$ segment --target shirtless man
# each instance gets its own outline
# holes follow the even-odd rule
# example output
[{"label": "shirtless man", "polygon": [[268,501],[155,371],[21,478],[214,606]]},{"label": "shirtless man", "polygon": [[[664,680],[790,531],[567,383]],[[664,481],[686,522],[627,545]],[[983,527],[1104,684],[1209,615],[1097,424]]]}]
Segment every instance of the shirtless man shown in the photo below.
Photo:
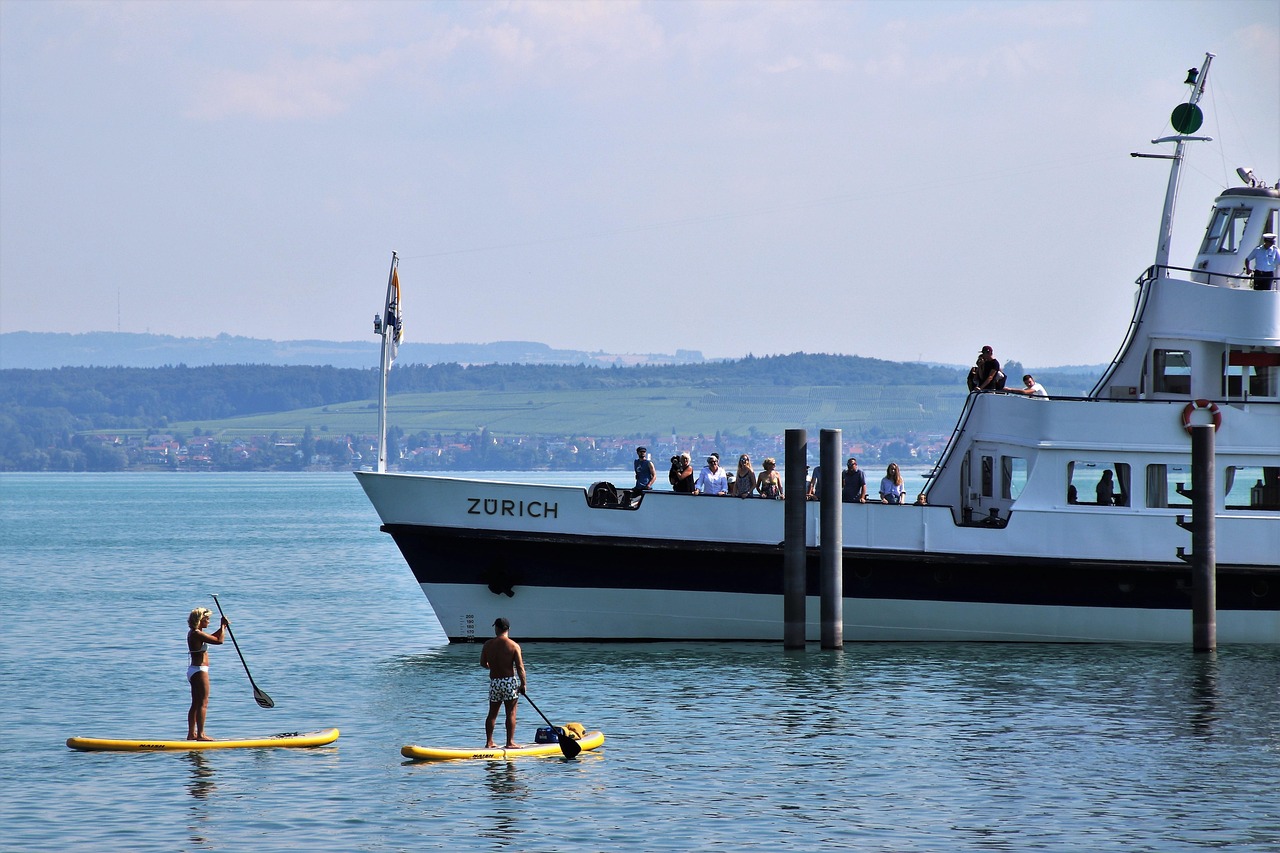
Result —
[{"label": "shirtless man", "polygon": [[499,707],[505,704],[506,714],[506,742],[503,748],[512,749],[521,747],[514,741],[516,728],[516,712],[518,695],[526,692],[527,679],[520,646],[508,637],[509,623],[506,618],[499,617],[494,621],[495,638],[486,641],[482,649],[480,661],[481,665],[489,670],[489,709],[485,724],[486,732],[486,748],[497,748],[493,738]]}]

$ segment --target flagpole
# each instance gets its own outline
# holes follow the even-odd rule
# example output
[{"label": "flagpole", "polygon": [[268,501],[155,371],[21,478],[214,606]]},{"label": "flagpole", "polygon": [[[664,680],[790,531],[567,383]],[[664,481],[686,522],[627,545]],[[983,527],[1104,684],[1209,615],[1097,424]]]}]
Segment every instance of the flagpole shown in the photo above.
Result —
[{"label": "flagpole", "polygon": [[378,326],[381,338],[378,437],[378,456],[376,469],[378,473],[386,473],[386,413],[388,376],[392,360],[389,356],[388,334],[393,338],[397,333],[397,318],[392,314],[399,311],[399,304],[392,304],[398,294],[393,294],[397,284],[396,275],[398,260],[397,254],[393,250],[383,314]]}]

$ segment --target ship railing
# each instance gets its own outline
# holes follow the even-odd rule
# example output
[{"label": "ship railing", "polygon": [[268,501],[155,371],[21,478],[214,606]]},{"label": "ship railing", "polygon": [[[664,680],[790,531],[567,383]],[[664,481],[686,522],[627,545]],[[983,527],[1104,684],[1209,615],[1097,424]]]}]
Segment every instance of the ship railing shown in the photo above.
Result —
[{"label": "ship railing", "polygon": [[958,445],[958,439],[970,414],[975,401],[980,394],[986,392],[972,391],[967,396],[952,432],[945,445],[943,453],[930,470],[923,475],[928,481],[923,492],[928,500],[928,493],[935,477],[945,468],[950,457]]},{"label": "ship railing", "polygon": [[1152,265],[1135,281],[1139,289],[1130,322],[1123,341],[1109,365],[1090,392],[1089,397],[1096,397],[1106,388],[1124,356],[1134,341],[1141,323],[1141,319],[1153,284],[1161,272],[1169,268]]},{"label": "ship railing", "polygon": [[1107,388],[1119,364],[1133,343],[1141,324],[1142,316],[1152,288],[1158,280],[1170,277],[1169,273],[1186,273],[1190,275],[1209,275],[1211,282],[1213,278],[1229,279],[1243,283],[1251,280],[1247,276],[1218,273],[1209,274],[1204,271],[1191,268],[1166,265],[1151,265],[1135,282],[1139,289],[1130,323],[1121,345],[1107,368],[1090,392],[1090,397],[1097,397]]}]

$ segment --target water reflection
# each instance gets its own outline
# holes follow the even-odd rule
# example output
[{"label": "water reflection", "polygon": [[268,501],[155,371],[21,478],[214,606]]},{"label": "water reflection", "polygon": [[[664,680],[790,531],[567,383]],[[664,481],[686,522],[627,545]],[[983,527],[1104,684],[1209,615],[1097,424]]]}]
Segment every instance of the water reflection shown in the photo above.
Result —
[{"label": "water reflection", "polygon": [[504,842],[511,842],[517,839],[528,818],[525,807],[521,804],[528,796],[528,787],[519,776],[515,762],[509,761],[487,762],[485,784],[493,796],[493,806],[489,825],[480,831],[480,836]]},{"label": "water reflection", "polygon": [[205,802],[216,792],[217,786],[213,779],[216,772],[202,751],[188,751],[184,757],[191,766],[191,778],[187,785],[188,793],[197,801],[190,806],[188,831],[191,842],[197,847],[207,846],[211,818]]},{"label": "water reflection", "polygon": [[1191,676],[1190,687],[1191,728],[1194,735],[1207,736],[1212,734],[1220,716],[1219,671],[1219,660],[1216,652],[1195,654],[1190,663]]},{"label": "water reflection", "polygon": [[186,759],[191,765],[191,779],[188,783],[188,791],[191,796],[199,800],[208,799],[216,790],[217,786],[213,779],[215,771],[202,751],[192,750],[185,754]]}]

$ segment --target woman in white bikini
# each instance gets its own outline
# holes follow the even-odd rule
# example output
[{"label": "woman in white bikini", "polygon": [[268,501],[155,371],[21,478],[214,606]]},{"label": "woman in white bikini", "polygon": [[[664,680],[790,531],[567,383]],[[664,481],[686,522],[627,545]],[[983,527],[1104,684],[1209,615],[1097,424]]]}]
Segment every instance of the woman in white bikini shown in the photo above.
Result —
[{"label": "woman in white bikini", "polygon": [[192,700],[188,715],[188,725],[187,740],[212,741],[204,730],[210,691],[208,644],[220,645],[229,622],[224,615],[216,632],[210,633],[206,631],[212,615],[210,609],[196,608],[190,612],[188,619],[189,630],[186,639],[189,655],[189,664],[187,668],[187,677],[190,684]]}]

